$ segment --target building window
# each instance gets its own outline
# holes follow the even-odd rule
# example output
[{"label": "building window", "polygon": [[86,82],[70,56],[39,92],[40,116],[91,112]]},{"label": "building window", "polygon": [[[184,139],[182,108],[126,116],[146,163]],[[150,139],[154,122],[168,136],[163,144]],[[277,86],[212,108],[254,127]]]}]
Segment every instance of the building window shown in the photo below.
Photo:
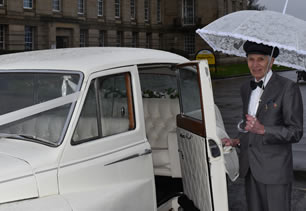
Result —
[{"label": "building window", "polygon": [[103,0],[98,0],[97,4],[99,5],[97,5],[98,9],[98,16],[103,16]]},{"label": "building window", "polygon": [[99,34],[99,46],[101,47],[105,46],[105,31],[100,31]]},{"label": "building window", "polygon": [[157,22],[160,23],[161,23],[161,0],[157,0]]},{"label": "building window", "polygon": [[60,11],[60,0],[53,0],[53,11]]},{"label": "building window", "polygon": [[159,49],[163,49],[163,34],[160,33],[159,36]]},{"label": "building window", "polygon": [[146,48],[152,48],[152,33],[147,33],[146,36]]},{"label": "building window", "polygon": [[33,1],[31,0],[24,0],[24,8],[28,9],[32,9],[33,5]]},{"label": "building window", "polygon": [[0,25],[0,50],[6,49],[5,48],[5,29],[4,25]]},{"label": "building window", "polygon": [[149,0],[144,0],[144,17],[145,21],[149,21],[150,17],[150,13]]},{"label": "building window", "polygon": [[135,48],[138,47],[138,33],[137,32],[133,32],[132,35],[132,41],[131,46]]},{"label": "building window", "polygon": [[233,12],[237,11],[236,0],[232,1],[232,12]]},{"label": "building window", "polygon": [[84,0],[78,0],[78,14],[84,14]]},{"label": "building window", "polygon": [[80,33],[80,47],[86,47],[87,45],[86,40],[87,42],[87,35],[86,37],[87,33],[86,30],[81,30]]},{"label": "building window", "polygon": [[194,34],[187,34],[186,36],[185,34],[184,43],[184,47],[185,51],[189,54],[191,54],[195,53],[195,38]]},{"label": "building window", "polygon": [[135,19],[136,15],[136,13],[135,0],[130,0],[130,10],[131,14],[129,15],[131,15],[131,19]]},{"label": "building window", "polygon": [[33,50],[34,42],[34,28],[30,26],[25,26],[25,50]]},{"label": "building window", "polygon": [[194,24],[194,0],[184,0],[184,6],[183,10],[184,24]]},{"label": "building window", "polygon": [[0,6],[3,6],[4,4],[4,0],[0,0]]},{"label": "building window", "polygon": [[121,13],[120,8],[120,0],[115,0],[115,16],[116,18],[120,18],[120,11]]},{"label": "building window", "polygon": [[116,42],[116,47],[120,47],[123,46],[123,41],[122,43],[123,39],[123,32],[119,31],[117,31]]},{"label": "building window", "polygon": [[224,11],[226,15],[228,12],[228,0],[224,0]]}]

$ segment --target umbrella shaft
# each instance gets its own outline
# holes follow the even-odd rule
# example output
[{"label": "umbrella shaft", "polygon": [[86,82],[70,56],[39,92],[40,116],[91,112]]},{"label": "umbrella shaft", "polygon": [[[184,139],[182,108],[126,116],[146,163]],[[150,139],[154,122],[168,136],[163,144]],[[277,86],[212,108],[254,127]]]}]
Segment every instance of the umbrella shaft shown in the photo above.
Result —
[{"label": "umbrella shaft", "polygon": [[[263,82],[264,83],[262,84],[265,84],[267,73],[269,72],[271,63],[272,61],[272,57],[275,47],[273,47],[271,55],[270,54],[268,63],[267,68],[264,75]],[[264,89],[264,85],[263,86],[263,89],[261,89],[260,94],[258,100],[258,104],[261,100],[261,97],[263,93]]]},{"label": "umbrella shaft", "polygon": [[287,13],[286,12],[288,1],[289,0],[286,0],[283,11],[283,14]]}]

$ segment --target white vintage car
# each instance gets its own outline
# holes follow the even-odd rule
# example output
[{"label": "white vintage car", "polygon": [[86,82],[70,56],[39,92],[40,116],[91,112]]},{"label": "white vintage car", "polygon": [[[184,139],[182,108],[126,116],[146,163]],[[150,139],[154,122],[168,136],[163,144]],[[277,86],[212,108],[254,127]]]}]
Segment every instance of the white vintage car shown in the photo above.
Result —
[{"label": "white vintage car", "polygon": [[75,48],[37,51],[0,56],[0,206],[0,210],[29,210],[34,211],[49,210],[64,211],[68,210],[143,211],[165,211],[182,209],[189,210],[188,206],[193,206],[203,211],[228,211],[226,178],[222,145],[217,135],[215,111],[209,69],[206,61],[190,61],[180,56],[170,53],[156,50],[129,48]]}]

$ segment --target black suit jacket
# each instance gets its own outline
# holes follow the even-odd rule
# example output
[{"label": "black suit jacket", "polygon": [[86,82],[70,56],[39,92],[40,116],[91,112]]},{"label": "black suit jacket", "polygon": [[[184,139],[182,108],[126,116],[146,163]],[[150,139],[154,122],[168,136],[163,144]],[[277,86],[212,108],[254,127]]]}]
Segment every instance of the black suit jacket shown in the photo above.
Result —
[{"label": "black suit jacket", "polygon": [[[303,107],[301,94],[298,85],[294,82],[290,80],[273,73],[261,97],[256,115],[257,119],[265,126],[265,135],[260,135],[249,132],[245,134],[241,134],[241,149],[239,162],[240,164],[240,176],[245,177],[249,168],[256,180],[264,184],[283,184],[290,183],[293,177],[292,144],[298,142],[301,138],[303,134]],[[243,106],[243,117],[247,114],[251,91],[248,81],[241,86],[241,94]]]}]

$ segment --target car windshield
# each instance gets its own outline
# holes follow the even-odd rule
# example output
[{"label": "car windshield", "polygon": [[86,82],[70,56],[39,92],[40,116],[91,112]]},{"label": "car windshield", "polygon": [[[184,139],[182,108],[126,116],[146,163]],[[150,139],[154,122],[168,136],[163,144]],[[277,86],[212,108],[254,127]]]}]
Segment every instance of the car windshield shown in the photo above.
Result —
[{"label": "car windshield", "polygon": [[11,138],[32,141],[48,145],[55,146],[60,144],[67,127],[67,123],[70,118],[71,113],[75,103],[75,99],[72,100],[68,98],[79,91],[82,79],[82,75],[78,72],[70,71],[65,72],[61,71],[21,72],[16,71],[12,72],[0,71],[0,137]]}]

